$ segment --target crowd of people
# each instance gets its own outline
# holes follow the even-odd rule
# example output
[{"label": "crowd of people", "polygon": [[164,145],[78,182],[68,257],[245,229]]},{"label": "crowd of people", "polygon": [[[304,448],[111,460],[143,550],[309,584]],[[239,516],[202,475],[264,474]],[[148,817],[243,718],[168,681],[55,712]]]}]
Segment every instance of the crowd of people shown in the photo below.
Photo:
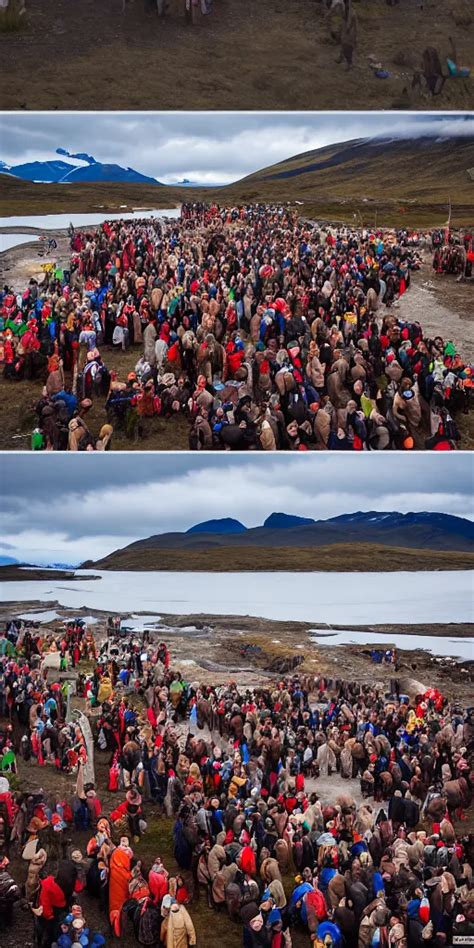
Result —
[{"label": "crowd of people", "polygon": [[[170,419],[181,414],[189,423],[189,448],[200,450],[322,450],[453,449],[460,440],[455,416],[469,410],[472,370],[449,338],[427,336],[419,322],[400,315],[397,303],[409,291],[412,272],[420,267],[421,247],[431,240],[437,270],[442,261],[456,259],[467,275],[473,267],[472,236],[449,234],[428,235],[347,227],[322,229],[287,207],[256,205],[237,208],[184,204],[180,219],[106,222],[96,230],[72,233],[70,267],[47,275],[41,287],[32,279],[21,297],[5,288],[1,296],[4,376],[14,383],[26,378],[46,382],[35,407],[37,418],[32,447],[49,450],[108,450],[117,431],[128,437],[147,439],[157,415]],[[98,435],[89,430],[88,415],[95,402],[104,404],[106,417]],[[131,353],[127,371],[112,369],[112,349]]]},{"label": "crowd of people", "polygon": [[[411,697],[400,692],[399,679],[377,685],[296,674],[250,688],[230,682],[222,687],[188,681],[172,667],[169,649],[151,633],[121,632],[120,622],[110,620],[102,634],[91,633],[79,619],[49,633],[12,620],[0,637],[0,926],[10,926],[22,907],[30,913],[37,948],[68,948],[76,944],[98,948],[115,937],[135,937],[139,944],[183,948],[198,944],[192,909],[204,897],[225,933],[225,915],[241,926],[243,948],[288,948],[296,937],[318,948],[439,948],[474,939],[473,833],[463,833],[463,809],[471,804],[474,739],[474,708],[464,708],[433,688]],[[22,777],[32,779],[35,768],[56,767],[72,776],[70,795],[9,787],[22,755]],[[147,834],[162,826],[162,834],[172,834],[174,861],[157,852],[145,859]],[[58,650],[63,656],[64,681],[47,659]],[[64,696],[64,685],[74,677],[76,712]],[[336,789],[318,796],[318,781],[332,775]]]}]

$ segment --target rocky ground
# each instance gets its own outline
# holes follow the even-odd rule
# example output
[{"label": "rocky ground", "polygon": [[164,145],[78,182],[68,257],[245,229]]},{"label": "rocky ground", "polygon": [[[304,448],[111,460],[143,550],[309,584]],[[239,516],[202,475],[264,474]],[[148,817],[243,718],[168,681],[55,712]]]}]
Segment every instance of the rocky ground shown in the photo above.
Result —
[{"label": "rocky ground", "polygon": [[[152,620],[147,612],[145,621],[154,641],[166,641],[171,652],[173,666],[181,669],[186,678],[195,681],[226,683],[230,678],[238,683],[254,685],[297,669],[307,674],[371,681],[389,682],[394,676],[393,666],[373,665],[369,651],[375,646],[347,645],[343,647],[331,644],[331,635],[344,627],[323,623],[276,621],[253,617],[202,615],[175,615],[161,614]],[[406,648],[398,648],[399,666],[398,677],[403,681],[403,688],[418,691],[423,687],[436,686],[450,696],[469,699],[474,679],[474,660],[459,662],[436,656],[436,637],[473,637],[474,624],[467,623],[451,624],[402,626],[398,625],[353,626],[353,630],[394,636],[394,643],[404,637]],[[90,615],[91,609],[68,609],[55,602],[9,602],[0,606],[0,624],[11,617],[30,612],[34,614],[51,609],[59,617],[43,625],[42,628],[59,629],[64,618]],[[423,650],[410,648],[410,634],[430,634],[433,638],[433,654]],[[100,642],[105,636],[107,613],[94,610],[94,633]],[[315,643],[313,628],[325,629]],[[139,610],[131,624],[136,627],[140,614]],[[130,615],[123,615],[123,625],[127,626]],[[381,645],[387,646],[387,640],[381,637]]]}]

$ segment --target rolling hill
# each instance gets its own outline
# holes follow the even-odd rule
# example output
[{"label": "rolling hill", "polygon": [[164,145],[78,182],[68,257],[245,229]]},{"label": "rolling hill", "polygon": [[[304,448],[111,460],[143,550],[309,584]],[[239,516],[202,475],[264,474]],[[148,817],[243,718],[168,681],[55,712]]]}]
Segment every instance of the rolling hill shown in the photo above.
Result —
[{"label": "rolling hill", "polygon": [[374,219],[377,209],[379,223],[383,220],[413,218],[413,210],[417,209],[421,227],[426,215],[439,211],[441,224],[445,219],[450,198],[457,214],[467,211],[471,218],[474,199],[474,183],[469,172],[474,166],[474,138],[465,136],[440,138],[421,136],[417,138],[389,139],[385,138],[359,139],[301,154],[250,175],[225,190],[242,200],[276,201],[281,199],[302,202],[305,207],[325,209],[339,214],[340,219],[347,217],[347,211]]},{"label": "rolling hill", "polygon": [[[372,225],[426,227],[443,225],[447,219],[449,202],[452,206],[452,221],[455,226],[472,224],[474,200],[474,136],[453,135],[445,137],[385,138],[359,139],[332,145],[291,157],[284,161],[261,170],[225,187],[192,189],[192,200],[215,201],[220,203],[271,202],[293,202],[305,217],[333,221],[366,223]],[[189,200],[189,188],[185,186],[166,186],[127,179],[118,183],[82,181],[75,173],[75,187],[21,182],[8,174],[0,174],[0,194],[4,215],[95,210],[98,205],[110,211],[124,205],[131,207],[170,207],[174,203]]]},{"label": "rolling hill", "polygon": [[402,514],[395,512],[381,512],[367,511],[319,521],[303,518],[307,523],[297,523],[301,518],[281,513],[273,514],[261,526],[248,529],[237,521],[230,521],[237,526],[229,528],[229,519],[208,521],[184,533],[176,532],[156,535],[135,542],[96,562],[88,561],[83,567],[107,569],[258,569],[319,569],[323,561],[327,568],[417,569],[468,568],[474,564],[474,523],[463,518],[428,512]]}]

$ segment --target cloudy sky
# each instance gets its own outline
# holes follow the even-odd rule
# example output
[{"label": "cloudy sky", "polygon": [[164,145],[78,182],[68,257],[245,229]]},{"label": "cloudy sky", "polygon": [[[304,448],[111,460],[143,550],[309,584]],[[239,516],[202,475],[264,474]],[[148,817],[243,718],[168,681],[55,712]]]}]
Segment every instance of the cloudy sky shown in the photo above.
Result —
[{"label": "cloudy sky", "polygon": [[310,454],[303,457],[258,455],[112,454],[100,455],[2,455],[1,490],[0,555],[40,564],[63,562],[73,564],[100,557],[135,540],[163,532],[186,530],[195,523],[215,517],[234,516],[249,527],[260,525],[271,512],[278,511],[321,519],[360,510],[438,511],[474,519],[472,498],[473,478],[472,455],[456,454],[434,458],[430,453],[399,456],[374,454],[357,456]]},{"label": "cloudy sky", "polygon": [[167,184],[173,184],[185,178],[199,184],[226,184],[283,159],[322,146],[361,137],[380,135],[400,136],[474,134],[474,114],[324,113],[65,113],[5,113],[0,116],[0,159],[10,165],[36,160],[51,160],[59,146],[72,153],[87,152],[101,162],[118,163],[154,177]]}]

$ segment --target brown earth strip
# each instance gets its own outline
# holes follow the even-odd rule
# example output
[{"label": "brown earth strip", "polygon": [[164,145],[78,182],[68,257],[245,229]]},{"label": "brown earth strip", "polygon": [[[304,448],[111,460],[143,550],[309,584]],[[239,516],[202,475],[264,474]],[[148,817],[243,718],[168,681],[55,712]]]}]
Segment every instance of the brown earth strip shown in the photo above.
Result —
[{"label": "brown earth strip", "polygon": [[[449,79],[438,96],[412,89],[414,70],[420,68],[423,50],[429,45],[437,48],[446,73],[446,56],[451,54],[448,37],[456,41],[459,64],[472,66],[469,33],[472,16],[468,0],[424,0],[423,8],[414,0],[405,0],[391,8],[382,0],[365,0],[355,3],[359,20],[359,39],[354,68],[349,74],[335,62],[338,52],[322,19],[322,5],[311,0],[214,0],[213,15],[200,19],[195,27],[185,26],[183,0],[171,0],[170,15],[163,24],[152,12],[145,16],[142,0],[129,3],[122,17],[120,0],[28,0],[25,28],[13,33],[0,33],[0,54],[3,76],[0,104],[3,109],[172,109],[339,109],[343,108],[468,109],[472,103],[472,80]],[[367,62],[372,53],[390,75],[384,79],[377,78]]]},{"label": "brown earth strip", "polygon": [[314,548],[276,547],[258,547],[258,556],[252,547],[238,548],[230,546],[196,551],[169,549],[143,548],[139,550],[120,550],[99,561],[85,565],[89,568],[120,570],[203,571],[227,572],[232,571],[290,571],[294,572],[319,571],[355,571],[440,570],[474,569],[474,553],[409,549],[370,544],[335,544],[330,546]]}]

